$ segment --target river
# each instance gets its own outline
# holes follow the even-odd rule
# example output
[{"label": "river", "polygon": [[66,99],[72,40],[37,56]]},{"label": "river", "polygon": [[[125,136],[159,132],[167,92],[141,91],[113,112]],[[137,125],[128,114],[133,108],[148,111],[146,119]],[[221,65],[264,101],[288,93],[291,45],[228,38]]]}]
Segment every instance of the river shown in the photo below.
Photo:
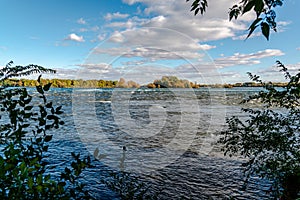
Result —
[{"label": "river", "polygon": [[[52,88],[47,95],[56,105],[62,105],[64,113],[62,117],[66,124],[53,132],[54,136],[49,152],[51,161],[59,170],[63,170],[66,164],[70,163],[70,151],[80,152],[83,156],[89,154],[94,158],[93,163],[95,167],[84,172],[83,181],[87,183],[87,187],[97,199],[118,199],[117,194],[106,187],[101,180],[110,180],[109,171],[120,171],[129,172],[149,186],[149,190],[157,195],[159,199],[228,199],[232,197],[236,199],[268,199],[266,192],[269,188],[268,182],[253,177],[248,186],[244,188],[243,176],[241,167],[242,159],[225,157],[216,143],[218,137],[218,133],[226,127],[225,118],[234,115],[242,116],[240,102],[244,98],[259,91],[262,88],[238,88],[224,89],[214,88],[184,89],[141,89],[137,90],[129,89],[66,89]],[[254,103],[246,106],[256,106]]]}]

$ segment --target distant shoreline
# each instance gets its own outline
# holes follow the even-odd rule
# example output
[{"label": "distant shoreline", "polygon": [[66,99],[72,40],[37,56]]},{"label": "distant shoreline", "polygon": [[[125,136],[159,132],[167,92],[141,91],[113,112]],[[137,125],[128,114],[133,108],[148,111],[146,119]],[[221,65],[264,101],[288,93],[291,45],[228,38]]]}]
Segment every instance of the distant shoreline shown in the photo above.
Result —
[{"label": "distant shoreline", "polygon": [[[227,83],[221,84],[201,84],[190,82],[187,80],[182,80],[175,77],[169,77],[165,76],[160,80],[154,80],[153,82],[146,85],[140,85],[132,81],[125,81],[122,77],[119,81],[113,80],[84,80],[80,79],[76,80],[66,79],[41,79],[42,86],[43,85],[50,83],[52,84],[51,87],[58,88],[103,88],[101,89],[110,88],[150,88],[148,89],[155,88],[225,88],[248,87],[260,87],[264,86],[260,83],[253,82],[235,83],[231,84]],[[4,82],[4,85],[11,87],[34,87],[38,84],[36,80],[26,79],[9,79]],[[275,87],[286,87],[288,83],[282,82],[276,82],[271,84]]]}]

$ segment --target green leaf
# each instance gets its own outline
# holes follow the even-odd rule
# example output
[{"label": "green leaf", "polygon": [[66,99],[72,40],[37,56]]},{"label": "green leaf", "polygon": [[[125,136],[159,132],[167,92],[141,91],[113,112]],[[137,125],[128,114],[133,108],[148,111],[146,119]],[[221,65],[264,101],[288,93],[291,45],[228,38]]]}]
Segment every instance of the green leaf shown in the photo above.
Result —
[{"label": "green leaf", "polygon": [[58,106],[55,111],[57,112],[61,110],[62,106]]},{"label": "green leaf", "polygon": [[194,15],[197,15],[200,9],[201,8],[197,8],[195,11]]},{"label": "green leaf", "polygon": [[248,39],[257,27],[259,25],[257,25],[253,27],[248,28],[250,29],[249,33],[246,38],[247,39]]},{"label": "green leaf", "polygon": [[22,128],[26,128],[30,126],[29,122],[28,124],[24,124],[23,123]]},{"label": "green leaf", "polygon": [[254,0],[250,0],[246,5],[243,10],[242,14],[243,14],[250,11],[255,5],[255,1]]},{"label": "green leaf", "polygon": [[41,81],[41,76],[43,75],[39,75],[38,79],[37,80],[38,83],[42,82]]},{"label": "green leaf", "polygon": [[48,147],[50,146],[44,146],[43,149],[43,151],[47,152],[48,151]]},{"label": "green leaf", "polygon": [[51,125],[46,125],[45,128],[47,130],[51,129],[53,126]]},{"label": "green leaf", "polygon": [[51,120],[55,120],[55,121],[59,119],[57,116],[53,115],[49,115],[48,114],[47,119]]},{"label": "green leaf", "polygon": [[28,177],[28,185],[31,190],[33,186],[33,178],[32,177]]},{"label": "green leaf", "polygon": [[250,37],[253,32],[257,27],[260,21],[261,23],[262,19],[263,18],[258,18],[255,20],[254,21],[250,26],[249,29],[250,30],[248,35],[246,39]]},{"label": "green leaf", "polygon": [[46,104],[47,109],[48,108],[52,108],[52,102],[50,102]]},{"label": "green leaf", "polygon": [[196,8],[199,4],[200,0],[195,0],[192,5],[192,6],[196,6]]},{"label": "green leaf", "polygon": [[44,119],[40,118],[39,119],[39,126],[43,126],[47,123],[46,122]]},{"label": "green leaf", "polygon": [[233,18],[234,16],[236,20],[239,14],[240,10],[239,10],[237,5],[236,5],[234,6],[230,9],[229,16],[229,20],[230,22]]},{"label": "green leaf", "polygon": [[257,15],[258,18],[259,16],[262,12],[264,8],[264,4],[263,0],[256,0],[255,6],[254,9]]},{"label": "green leaf", "polygon": [[37,138],[36,141],[38,143],[40,143],[42,140],[42,138]]},{"label": "green leaf", "polygon": [[261,27],[262,33],[265,37],[268,41],[269,40],[270,28],[269,24],[265,22],[263,22],[262,24],[261,22]]},{"label": "green leaf", "polygon": [[48,142],[52,140],[52,135],[47,135],[44,140],[46,142]]},{"label": "green leaf", "polygon": [[28,106],[24,107],[24,110],[28,110],[27,111],[32,109],[34,107],[32,106]]},{"label": "green leaf", "polygon": [[257,27],[257,25],[261,20],[262,22],[262,18],[256,18],[258,19],[254,20],[252,24],[250,25],[249,30],[255,27],[256,25]]},{"label": "green leaf", "polygon": [[44,93],[42,86],[36,86],[37,91],[41,94],[45,94]]},{"label": "green leaf", "polygon": [[53,83],[50,83],[46,84],[43,88],[44,91],[48,91],[50,88],[52,84]]}]

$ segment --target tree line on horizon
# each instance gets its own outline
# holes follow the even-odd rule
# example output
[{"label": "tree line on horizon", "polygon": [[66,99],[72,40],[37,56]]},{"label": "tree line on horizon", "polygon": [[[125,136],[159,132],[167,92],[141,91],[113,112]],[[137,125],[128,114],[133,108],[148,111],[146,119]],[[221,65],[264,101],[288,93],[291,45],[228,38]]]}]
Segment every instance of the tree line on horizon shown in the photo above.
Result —
[{"label": "tree line on horizon", "polygon": [[[124,78],[120,78],[119,81],[115,80],[98,80],[66,79],[42,79],[41,82],[43,85],[51,83],[51,86],[55,88],[141,88],[139,87],[148,88],[197,88],[204,87],[221,88],[244,87],[262,87],[262,84],[255,82],[251,82],[235,83],[231,84],[227,83],[221,84],[200,84],[196,82],[191,82],[185,79],[180,79],[175,76],[162,76],[162,78],[155,80],[151,83],[145,85],[141,85],[131,80],[126,81]],[[4,81],[3,85],[11,87],[34,87],[38,84],[37,80],[27,79],[8,79]],[[271,83],[276,87],[283,87],[287,85],[287,83],[281,82]]]}]

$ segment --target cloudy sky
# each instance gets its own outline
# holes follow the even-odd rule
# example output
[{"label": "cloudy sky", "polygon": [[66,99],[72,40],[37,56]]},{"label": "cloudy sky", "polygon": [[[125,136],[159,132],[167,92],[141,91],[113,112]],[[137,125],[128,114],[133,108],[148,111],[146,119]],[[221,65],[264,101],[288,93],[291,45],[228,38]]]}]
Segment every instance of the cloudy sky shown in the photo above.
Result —
[{"label": "cloudy sky", "polygon": [[58,71],[54,78],[91,79],[104,79],[117,80],[122,77],[143,83],[149,82],[164,75],[173,75],[193,81],[207,83],[248,81],[246,72],[256,73],[268,80],[279,80],[279,74],[274,66],[276,60],[280,60],[294,72],[300,69],[300,42],[298,38],[300,34],[300,23],[297,9],[300,7],[300,1],[294,0],[286,0],[284,6],[277,10],[278,33],[271,33],[270,42],[262,37],[259,30],[252,37],[245,41],[248,26],[255,16],[249,13],[236,21],[228,21],[228,11],[235,1],[229,0],[209,0],[209,7],[204,16],[195,16],[189,12],[191,3],[186,3],[186,0],[166,0],[162,1],[146,0],[50,0],[1,0],[0,67],[12,60],[19,65],[36,64],[55,69]]}]

